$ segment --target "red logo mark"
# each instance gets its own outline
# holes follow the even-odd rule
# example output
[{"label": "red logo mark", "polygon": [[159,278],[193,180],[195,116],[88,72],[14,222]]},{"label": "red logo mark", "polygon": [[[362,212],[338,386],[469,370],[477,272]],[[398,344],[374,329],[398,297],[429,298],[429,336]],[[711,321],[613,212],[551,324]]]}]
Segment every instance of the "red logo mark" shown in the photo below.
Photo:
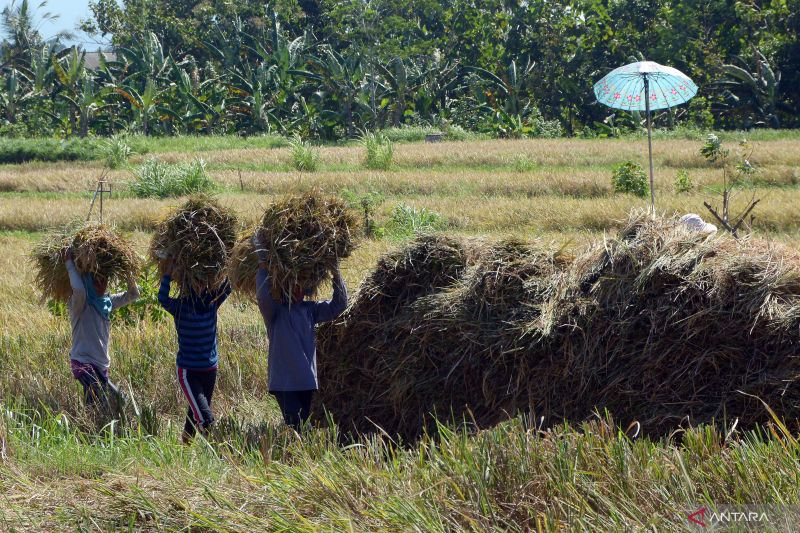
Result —
[{"label": "red logo mark", "polygon": [[688,520],[693,523],[697,524],[701,526],[706,527],[705,518],[705,514],[707,510],[704,506],[698,510],[688,515]]}]

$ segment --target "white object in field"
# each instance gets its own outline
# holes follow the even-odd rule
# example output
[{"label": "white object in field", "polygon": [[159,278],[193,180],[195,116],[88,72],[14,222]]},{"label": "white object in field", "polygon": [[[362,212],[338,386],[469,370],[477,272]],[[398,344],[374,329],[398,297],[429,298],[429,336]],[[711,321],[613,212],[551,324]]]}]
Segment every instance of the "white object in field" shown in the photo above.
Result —
[{"label": "white object in field", "polygon": [[690,230],[706,234],[711,234],[716,232],[718,228],[714,225],[706,222],[698,215],[694,213],[684,215],[680,218],[680,222],[686,226]]},{"label": "white object in field", "polygon": [[160,250],[156,250],[155,253],[156,257],[162,260],[165,260],[169,258],[168,254],[164,251]]}]

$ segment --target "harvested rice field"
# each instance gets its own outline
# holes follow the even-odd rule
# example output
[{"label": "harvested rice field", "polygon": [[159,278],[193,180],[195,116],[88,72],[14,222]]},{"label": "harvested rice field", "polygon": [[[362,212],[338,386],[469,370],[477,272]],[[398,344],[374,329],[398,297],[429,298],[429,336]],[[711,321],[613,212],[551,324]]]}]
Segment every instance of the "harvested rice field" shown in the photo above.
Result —
[{"label": "harvested rice field", "polygon": [[[315,171],[296,171],[291,148],[237,147],[187,151],[185,138],[106,171],[102,162],[0,165],[0,530],[403,531],[702,530],[689,516],[698,511],[758,509],[767,517],[752,530],[798,530],[800,491],[800,137],[791,134],[762,136],[747,149],[755,172],[740,179],[730,205],[734,215],[759,199],[738,240],[722,231],[710,237],[689,231],[676,218],[690,212],[719,225],[702,204],[722,205],[724,169],[701,156],[702,140],[658,138],[654,143],[657,217],[647,214],[648,199],[614,190],[614,168],[627,159],[645,166],[646,145],[641,138],[478,141],[397,144],[388,169],[366,169],[362,145],[319,146]],[[181,228],[164,226],[188,195],[142,197],[131,182],[165,185],[172,173],[203,167],[191,180],[208,185],[225,219],[223,238],[208,230],[203,237],[228,249],[196,264],[223,263],[236,235],[251,235],[268,207],[290,195],[325,194],[350,207],[359,235],[340,264],[351,302],[345,314],[317,329],[320,389],[313,406],[314,427],[300,438],[285,428],[267,383],[267,336],[250,286],[224,303],[219,314],[219,371],[213,407],[218,420],[208,437],[181,444],[186,404],[175,377],[176,336],[173,321],[158,306],[159,264],[140,269],[140,303],[112,317],[110,376],[131,399],[122,416],[113,420],[87,414],[79,385],[70,372],[71,323],[62,301],[65,279],[37,278],[37,267],[62,253],[51,232],[86,219],[98,178],[105,177],[113,193],[103,198],[103,218],[144,261],[174,241]],[[188,288],[200,285],[191,255],[181,256],[180,271]],[[40,298],[46,283],[60,283],[59,299]],[[727,134],[723,142],[735,154],[737,135]]]}]

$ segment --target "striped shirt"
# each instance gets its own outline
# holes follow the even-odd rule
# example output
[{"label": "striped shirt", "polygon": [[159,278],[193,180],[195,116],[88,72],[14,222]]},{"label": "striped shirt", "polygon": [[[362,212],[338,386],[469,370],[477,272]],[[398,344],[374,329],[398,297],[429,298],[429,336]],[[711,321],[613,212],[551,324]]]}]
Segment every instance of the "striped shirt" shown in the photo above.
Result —
[{"label": "striped shirt", "polygon": [[162,278],[158,299],[163,308],[174,317],[179,346],[176,363],[178,367],[194,370],[202,370],[216,368],[218,360],[217,347],[217,313],[219,308],[231,292],[230,284],[226,281],[222,287],[214,293],[175,298],[169,296],[171,278],[166,275]]}]

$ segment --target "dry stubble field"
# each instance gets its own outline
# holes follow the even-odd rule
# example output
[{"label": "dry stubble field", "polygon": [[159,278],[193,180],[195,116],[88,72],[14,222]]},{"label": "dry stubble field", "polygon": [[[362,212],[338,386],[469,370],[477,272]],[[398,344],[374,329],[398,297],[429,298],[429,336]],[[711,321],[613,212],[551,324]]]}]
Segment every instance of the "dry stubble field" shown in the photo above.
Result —
[{"label": "dry stubble field", "polygon": [[[518,419],[477,435],[443,433],[412,447],[399,447],[377,437],[343,448],[330,430],[317,430],[302,443],[279,431],[277,412],[266,392],[266,340],[254,305],[234,300],[221,312],[221,369],[215,408],[221,418],[220,443],[181,447],[175,430],[185,408],[173,380],[175,338],[168,321],[113,326],[112,375],[133,393],[148,423],[127,423],[123,429],[99,431],[81,416],[78,390],[68,371],[69,324],[40,304],[31,284],[27,255],[42,230],[85,216],[93,183],[103,172],[100,162],[9,165],[0,167],[0,406],[0,530],[62,529],[241,530],[286,529],[426,530],[481,529],[688,529],[685,513],[698,503],[798,503],[798,441],[778,427],[773,434],[727,434],[723,428],[694,428],[678,439],[653,442],[619,434],[608,419],[540,432]],[[382,225],[399,202],[440,213],[444,231],[469,235],[518,235],[575,248],[614,229],[632,208],[645,206],[645,200],[613,193],[610,179],[613,166],[626,158],[645,163],[642,139],[489,141],[397,145],[392,171],[371,171],[361,167],[361,146],[322,147],[322,167],[314,174],[291,171],[288,148],[219,150],[196,153],[163,152],[154,157],[174,163],[202,156],[212,177],[223,186],[218,196],[249,225],[275,196],[318,186],[329,192],[379,193],[385,198],[375,216]],[[794,245],[800,243],[800,138],[789,138],[755,142],[753,185],[734,200],[741,207],[754,194],[761,199],[753,229],[762,237]],[[721,170],[704,162],[696,140],[659,140],[654,143],[658,208],[666,213],[703,212],[703,199],[718,201]],[[125,183],[146,156],[135,156],[126,168],[108,174],[116,194],[106,205],[108,220],[131,235],[143,253],[155,220],[178,200],[136,199],[125,192]],[[368,240],[344,265],[347,284],[353,291],[377,259],[396,239]],[[691,193],[676,194],[673,183],[679,169],[687,170],[696,187]]]}]

